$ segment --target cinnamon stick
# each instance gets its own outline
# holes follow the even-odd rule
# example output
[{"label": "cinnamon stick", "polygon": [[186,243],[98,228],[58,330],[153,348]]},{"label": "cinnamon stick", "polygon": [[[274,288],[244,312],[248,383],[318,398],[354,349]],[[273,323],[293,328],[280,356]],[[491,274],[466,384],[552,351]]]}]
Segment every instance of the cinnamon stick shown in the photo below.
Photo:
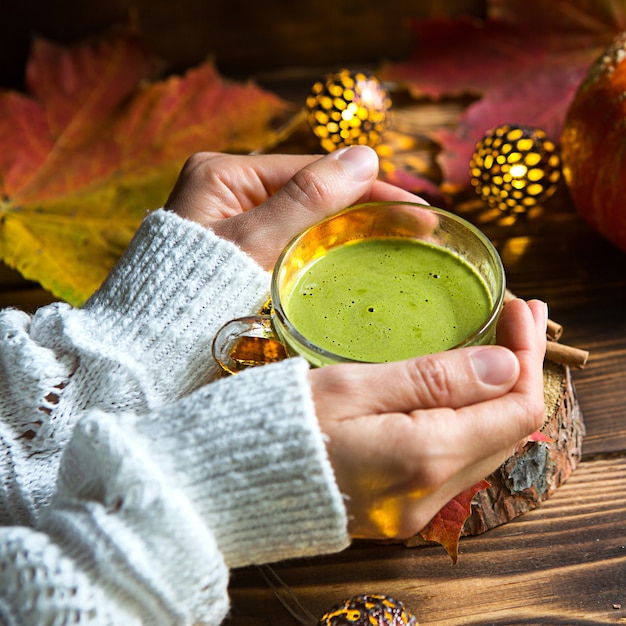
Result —
[{"label": "cinnamon stick", "polygon": [[549,340],[546,345],[546,359],[556,363],[578,369],[583,369],[587,362],[589,355],[588,351],[571,346],[559,343],[556,341]]},{"label": "cinnamon stick", "polygon": [[548,318],[547,323],[547,334],[549,338],[557,342],[561,336],[563,332],[563,327],[558,323]]}]

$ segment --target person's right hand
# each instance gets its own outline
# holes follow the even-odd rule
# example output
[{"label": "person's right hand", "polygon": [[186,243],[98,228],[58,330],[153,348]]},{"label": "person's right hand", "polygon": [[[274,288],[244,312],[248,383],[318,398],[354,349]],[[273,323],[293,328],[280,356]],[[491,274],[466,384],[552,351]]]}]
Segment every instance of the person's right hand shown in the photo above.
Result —
[{"label": "person's right hand", "polygon": [[361,538],[406,538],[420,531],[450,499],[487,476],[513,453],[516,446],[544,424],[543,373],[546,335],[547,307],[543,302],[515,300],[505,304],[498,326],[498,346],[470,347],[394,363],[329,365],[309,372],[318,421],[327,437],[327,448],[339,488],[345,496],[351,536]]},{"label": "person's right hand", "polygon": [[424,202],[420,197],[378,179],[378,156],[374,150],[366,146],[353,146],[324,155],[237,155],[213,153],[197,153],[188,159],[166,204],[167,208],[212,230],[221,237],[234,242],[267,270],[271,270],[282,249],[294,236],[325,217],[356,203],[372,201]]}]

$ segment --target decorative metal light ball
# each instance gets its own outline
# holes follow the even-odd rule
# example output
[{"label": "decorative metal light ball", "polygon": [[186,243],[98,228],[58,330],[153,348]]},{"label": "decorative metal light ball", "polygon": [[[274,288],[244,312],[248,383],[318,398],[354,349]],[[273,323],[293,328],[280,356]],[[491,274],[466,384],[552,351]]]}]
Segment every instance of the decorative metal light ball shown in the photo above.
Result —
[{"label": "decorative metal light ball", "polygon": [[543,130],[537,128],[507,124],[498,127],[488,132],[477,144],[470,163],[471,183],[482,200],[490,206],[509,213],[523,213],[533,207],[546,201],[555,191],[561,175],[560,158],[556,147]]},{"label": "decorative metal light ball", "polygon": [[417,620],[408,610],[403,603],[387,596],[374,594],[356,596],[337,604],[319,620],[318,626],[370,626],[374,623],[378,626],[418,626]]},{"label": "decorative metal light ball", "polygon": [[318,137],[323,148],[330,152],[343,147],[354,145],[365,145],[374,146],[379,143],[388,120],[387,113],[391,106],[391,100],[387,91],[375,76],[362,70],[354,72],[347,69],[343,69],[336,73],[328,75],[314,84],[306,100],[307,119],[314,134]]}]

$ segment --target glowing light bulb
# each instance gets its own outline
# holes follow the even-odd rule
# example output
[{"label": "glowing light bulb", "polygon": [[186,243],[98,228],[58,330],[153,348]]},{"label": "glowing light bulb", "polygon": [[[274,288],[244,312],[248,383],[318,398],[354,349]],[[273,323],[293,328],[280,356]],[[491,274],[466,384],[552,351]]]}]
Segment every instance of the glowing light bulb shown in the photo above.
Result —
[{"label": "glowing light bulb", "polygon": [[375,146],[380,142],[388,121],[387,114],[391,106],[391,100],[387,92],[376,77],[366,72],[353,72],[347,69],[343,69],[337,73],[328,75],[314,84],[306,100],[307,118],[312,131],[318,138],[323,148],[330,152],[340,148],[352,145],[364,145]]},{"label": "glowing light bulb", "polygon": [[510,171],[511,176],[514,178],[522,178],[526,175],[527,171],[527,167],[524,165],[520,164],[516,164],[516,165],[511,166]]},{"label": "glowing light bulb", "polygon": [[354,626],[371,626],[371,624],[403,626],[417,626],[417,619],[402,602],[388,596],[377,594],[369,594],[355,596],[337,604],[320,619],[317,626],[340,626],[346,624],[350,624]]},{"label": "glowing light bulb", "polygon": [[509,213],[524,213],[530,208],[546,201],[555,191],[561,176],[560,159],[556,146],[546,135],[543,130],[531,127],[506,124],[489,131],[477,144],[470,163],[471,183],[477,193],[486,204]]}]

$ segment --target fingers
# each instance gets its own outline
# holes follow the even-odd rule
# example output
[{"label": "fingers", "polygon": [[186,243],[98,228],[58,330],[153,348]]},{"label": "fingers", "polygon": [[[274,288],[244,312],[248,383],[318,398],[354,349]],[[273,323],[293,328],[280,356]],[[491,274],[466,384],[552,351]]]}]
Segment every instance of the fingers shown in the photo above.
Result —
[{"label": "fingers", "polygon": [[380,180],[376,180],[366,195],[360,201],[364,202],[373,201],[397,201],[404,201],[428,205],[428,202],[419,196],[405,191],[396,186]]},{"label": "fingers", "polygon": [[[545,351],[547,312],[545,304],[538,301],[527,303],[519,299],[505,304],[498,326],[498,340],[502,346],[483,346],[454,350],[394,363],[358,365],[339,365],[312,371],[313,386],[318,390],[316,403],[339,419],[371,413],[402,412],[443,407],[457,409],[498,398],[510,391],[516,391],[515,401],[520,401],[525,393],[535,398],[538,389],[542,389],[542,364]],[[339,401],[349,395],[350,402]],[[379,389],[386,389],[382,395]]]},{"label": "fingers", "polygon": [[[370,197],[370,191],[375,182],[378,171],[378,158],[374,150],[365,146],[357,146],[337,151],[312,161],[297,171],[282,187],[253,210],[212,226],[218,234],[234,241],[268,270],[272,267],[281,250],[297,234],[327,216]],[[376,195],[391,195],[390,189],[395,189],[395,198],[416,201],[416,196],[402,190],[381,183],[375,186]]]},{"label": "fingers", "polygon": [[545,338],[546,308],[542,303],[516,301],[506,306],[499,329],[500,339],[505,346],[486,346],[453,351],[403,362],[380,365],[331,366],[310,372],[312,390],[321,427],[328,436],[327,447],[339,486],[349,497],[347,501],[351,534],[361,537],[406,537],[420,530],[441,507],[454,496],[489,474],[511,455],[517,442],[539,427],[544,417],[542,363]]},{"label": "fingers", "polygon": [[419,198],[401,189],[376,180],[379,165],[377,153],[367,146],[356,146],[339,150],[313,162],[299,171],[266,203],[263,209],[274,218],[280,219],[287,211],[290,221],[294,218],[297,222],[297,228],[294,234],[327,216],[358,202],[385,199],[403,200],[417,202]]},{"label": "fingers", "polygon": [[543,361],[545,353],[547,310],[545,303],[536,301],[525,303],[519,299],[506,304],[498,328],[498,339],[514,351],[520,365],[519,376],[510,392],[489,402],[460,409],[457,429],[459,437],[465,441],[465,451],[476,460],[486,455],[496,454],[500,450],[514,445],[542,426],[545,420],[545,411],[543,387]]},{"label": "fingers", "polygon": [[299,232],[329,215],[358,202],[392,200],[416,202],[424,202],[421,198],[387,183],[376,180],[378,172],[378,157],[374,150],[364,145],[336,151],[326,156],[310,155],[234,155],[215,153],[197,153],[188,159],[165,206],[182,216],[212,229],[220,236],[235,242],[269,271],[283,247]]},{"label": "fingers", "polygon": [[200,152],[193,155],[187,160],[165,205],[168,209],[176,212],[181,216],[207,226],[216,220],[231,217],[259,205],[284,185],[301,169],[321,157],[316,155],[235,155],[219,153]]},{"label": "fingers", "polygon": [[506,305],[499,328],[503,340],[513,349],[519,363],[519,376],[510,391],[498,397],[460,408],[455,412],[442,408],[429,411],[419,410],[411,413],[415,426],[415,432],[426,433],[431,443],[430,452],[433,458],[445,463],[446,471],[440,478],[451,480],[453,485],[467,477],[473,467],[475,475],[479,475],[486,463],[493,469],[511,455],[518,443],[542,426],[545,420],[543,373],[547,311],[545,304],[537,301],[529,303],[518,300]]},{"label": "fingers", "polygon": [[522,374],[515,390],[523,393],[539,387],[540,377],[542,380],[542,365],[546,350],[547,305],[540,301],[534,300],[527,303],[518,299],[507,303],[500,317],[497,329],[497,342],[515,352],[520,362]]},{"label": "fingers", "polygon": [[[351,518],[350,529],[355,537],[406,537],[420,530],[443,505],[461,491],[488,475],[513,453],[517,443],[540,426],[544,420],[542,363],[545,340],[546,307],[543,303],[515,301],[506,305],[499,328],[499,339],[504,345],[456,350],[426,358],[378,366],[331,366],[310,372],[313,395],[321,427],[328,436],[327,447],[339,486],[348,496],[347,505]],[[410,374],[411,367],[431,369],[431,374]],[[413,409],[402,408],[413,403]],[[484,363],[479,360],[489,354]]]},{"label": "fingers", "polygon": [[[378,164],[374,151],[366,147],[356,147],[356,150],[344,149],[323,157],[319,155],[236,155],[220,153],[200,152],[193,155],[187,160],[169,197],[165,206],[185,217],[204,224],[216,218],[225,218],[256,207],[287,186],[286,197],[293,197],[297,205],[307,206],[309,195],[315,195],[316,181],[310,174],[324,179],[332,173],[334,160],[343,163],[345,177],[351,178],[351,167],[357,178],[359,168],[365,164],[366,184],[355,195],[351,187],[346,197],[336,197],[337,210],[358,201],[404,200],[424,203],[423,199],[382,181],[375,180]],[[325,160],[321,166],[312,168],[309,174],[297,175],[299,171],[321,159]],[[321,208],[323,212],[331,211],[325,204],[334,201],[332,197],[325,197]],[[335,181],[329,181],[326,186],[333,187],[332,194],[347,191],[336,188]],[[311,182],[314,188],[308,189]]]},{"label": "fingers", "polygon": [[[344,418],[371,413],[402,412],[443,407],[457,409],[500,397],[514,389],[521,394],[543,387],[539,380],[542,375],[541,365],[545,348],[545,327],[547,316],[545,305],[539,302],[526,303],[517,299],[504,307],[498,327],[498,336],[501,346],[481,346],[454,350],[394,363],[359,365],[339,365],[312,371],[313,385],[319,389],[319,403],[324,405],[325,410],[334,412],[336,417]],[[351,397],[350,402],[338,402],[347,395]],[[520,381],[523,362],[524,376]],[[382,395],[379,389],[386,389]]]},{"label": "fingers", "polygon": [[370,188],[378,173],[378,161],[376,153],[368,147],[357,147],[337,151],[310,163],[295,173],[284,186],[253,211],[239,216],[228,223],[216,225],[220,235],[236,240],[241,247],[267,269],[271,269],[282,248],[298,233],[325,217],[358,201]]},{"label": "fingers", "polygon": [[[515,351],[538,350],[543,353],[545,349],[547,318],[547,307],[545,303],[537,300],[526,302],[520,299],[515,299],[507,303],[503,309],[498,323],[497,334],[497,342]],[[526,332],[520,332],[519,325],[523,325]],[[534,326],[534,335],[531,331],[531,326]]]},{"label": "fingers", "polygon": [[310,372],[317,410],[341,419],[375,413],[410,412],[417,409],[432,409],[440,407],[458,408],[498,397],[512,389],[519,375],[519,363],[514,353],[501,346],[482,346],[448,351],[399,362],[380,364],[350,364],[330,366]]}]

